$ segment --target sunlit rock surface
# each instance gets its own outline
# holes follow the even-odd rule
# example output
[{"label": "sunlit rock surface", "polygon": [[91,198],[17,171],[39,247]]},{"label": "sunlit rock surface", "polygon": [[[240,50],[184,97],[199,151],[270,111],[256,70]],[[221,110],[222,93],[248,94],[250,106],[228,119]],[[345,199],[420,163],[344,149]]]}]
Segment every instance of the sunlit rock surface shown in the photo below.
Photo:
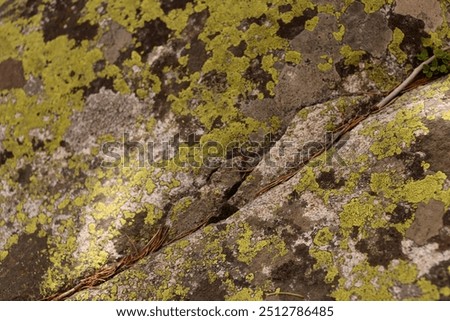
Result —
[{"label": "sunlit rock surface", "polygon": [[[392,104],[375,113],[374,104],[404,80],[419,63],[416,56],[424,47],[445,47],[449,38],[449,1],[318,1],[112,1],[0,1],[0,300],[39,299],[65,293],[73,300],[271,300],[299,298],[281,293],[290,292],[311,300],[435,300],[450,299],[450,141],[450,78],[442,77],[403,94]],[[162,248],[123,268],[105,282],[81,291],[70,291],[83,280],[130,257],[138,257],[154,235],[165,230]]]}]

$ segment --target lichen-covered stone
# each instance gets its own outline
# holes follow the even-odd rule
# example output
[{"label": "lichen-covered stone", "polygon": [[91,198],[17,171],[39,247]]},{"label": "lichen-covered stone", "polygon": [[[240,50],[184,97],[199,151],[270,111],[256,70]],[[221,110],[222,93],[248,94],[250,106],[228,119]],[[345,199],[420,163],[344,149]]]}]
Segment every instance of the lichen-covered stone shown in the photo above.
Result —
[{"label": "lichen-covered stone", "polygon": [[[286,291],[303,295],[306,299],[369,300],[449,299],[450,293],[449,188],[448,137],[450,129],[449,78],[442,78],[403,95],[393,104],[374,114],[373,104],[401,82],[417,63],[416,56],[424,46],[441,47],[450,40],[448,1],[321,1],[156,1],[53,0],[49,1],[0,1],[0,284],[0,299],[38,299],[65,291],[92,273],[140,250],[163,225],[169,230],[164,246],[99,286],[76,293],[70,299],[123,300],[241,300],[284,299]],[[356,119],[365,119],[349,131],[341,130]],[[264,188],[275,181],[273,189]]]}]

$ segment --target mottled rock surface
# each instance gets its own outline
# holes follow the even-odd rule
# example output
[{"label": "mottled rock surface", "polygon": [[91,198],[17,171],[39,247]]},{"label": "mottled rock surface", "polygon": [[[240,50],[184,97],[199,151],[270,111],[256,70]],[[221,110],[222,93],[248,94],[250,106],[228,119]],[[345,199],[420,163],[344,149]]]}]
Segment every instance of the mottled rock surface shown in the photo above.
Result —
[{"label": "mottled rock surface", "polygon": [[280,293],[295,293],[309,300],[450,300],[450,77],[441,77],[402,94],[394,103],[376,112],[374,104],[404,80],[418,63],[416,56],[425,47],[443,47],[450,41],[448,0],[410,1],[390,0],[332,1],[134,1],[0,1],[0,300],[39,299],[66,292],[89,276],[128,257],[136,257],[156,233],[167,230],[160,249],[123,268],[105,282],[81,291],[68,292],[72,300],[234,300],[293,299]]}]

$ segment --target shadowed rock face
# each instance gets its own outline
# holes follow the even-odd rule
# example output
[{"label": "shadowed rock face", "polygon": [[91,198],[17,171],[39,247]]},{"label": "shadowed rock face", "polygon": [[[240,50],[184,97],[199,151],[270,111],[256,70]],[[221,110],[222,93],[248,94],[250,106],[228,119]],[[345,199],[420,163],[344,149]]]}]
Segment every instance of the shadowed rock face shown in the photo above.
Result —
[{"label": "shadowed rock face", "polygon": [[[137,7],[126,1],[3,2],[0,8],[0,300],[34,300],[62,293],[81,283],[96,286],[68,293],[71,300],[289,300],[299,298],[276,293],[295,293],[309,300],[440,300],[450,298],[450,188],[447,140],[450,126],[450,78],[443,77],[409,91],[387,107],[375,113],[374,104],[408,76],[422,47],[446,42],[448,12],[440,1],[344,1],[259,1],[244,3],[233,1],[144,1]],[[100,283],[95,271],[111,271]]]}]

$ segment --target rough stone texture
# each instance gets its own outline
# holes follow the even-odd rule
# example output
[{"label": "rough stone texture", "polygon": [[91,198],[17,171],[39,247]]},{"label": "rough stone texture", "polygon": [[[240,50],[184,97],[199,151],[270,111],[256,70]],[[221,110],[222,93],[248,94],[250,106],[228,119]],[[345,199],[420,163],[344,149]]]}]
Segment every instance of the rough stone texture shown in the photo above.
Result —
[{"label": "rough stone texture", "polygon": [[[163,247],[100,285],[71,295],[72,300],[234,300],[293,299],[276,292],[294,292],[310,300],[441,300],[450,298],[450,172],[448,139],[450,132],[450,78],[443,77],[402,95],[391,105],[374,114],[373,105],[400,83],[418,63],[415,57],[423,47],[444,47],[450,39],[448,1],[295,1],[139,1],[52,1],[0,1],[0,299],[38,299],[65,291],[84,278],[144,246],[161,227],[168,227],[168,238]],[[362,120],[348,131],[341,130],[357,119]]]},{"label": "rough stone texture", "polygon": [[6,89],[19,88],[25,86],[25,81],[23,73],[23,67],[21,62],[16,60],[8,59],[0,63],[0,90]]}]

